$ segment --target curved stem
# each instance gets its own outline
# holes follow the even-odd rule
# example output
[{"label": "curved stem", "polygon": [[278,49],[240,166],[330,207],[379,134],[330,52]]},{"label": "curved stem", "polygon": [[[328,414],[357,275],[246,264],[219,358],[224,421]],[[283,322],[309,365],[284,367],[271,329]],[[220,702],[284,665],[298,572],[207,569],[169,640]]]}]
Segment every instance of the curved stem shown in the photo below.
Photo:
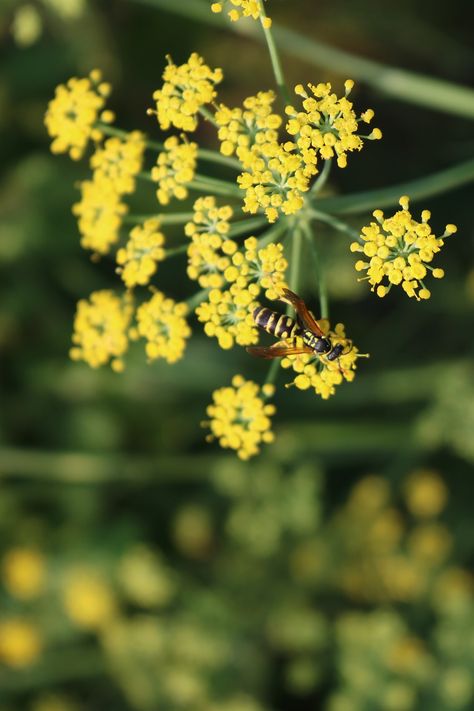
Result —
[{"label": "curved stem", "polygon": [[125,215],[121,221],[125,224],[139,224],[151,219],[158,219],[161,225],[185,224],[187,222],[192,220],[195,214],[191,212],[190,213],[150,214],[135,215],[133,214]]},{"label": "curved stem", "polygon": [[312,187],[310,191],[310,196],[314,196],[318,194],[324,187],[329,177],[331,169],[332,163],[332,159],[324,160],[324,165],[322,170]]},{"label": "curved stem", "polygon": [[371,191],[366,191],[339,197],[321,198],[317,201],[317,207],[326,212],[342,214],[357,214],[378,208],[384,208],[398,204],[399,198],[403,195],[408,195],[412,202],[420,199],[438,195],[474,181],[474,158],[446,169],[419,179]]},{"label": "curved stem", "polygon": [[277,48],[272,34],[271,27],[266,25],[265,20],[268,20],[265,10],[263,0],[258,0],[260,8],[261,24],[268,49],[275,79],[282,98],[285,104],[289,104],[291,100],[289,91],[285,81],[282,67]]},{"label": "curved stem", "polygon": [[320,318],[329,319],[329,307],[326,283],[324,272],[322,268],[321,259],[315,243],[314,236],[308,223],[303,223],[302,227],[312,256],[315,267],[318,287],[318,291],[320,307]]},{"label": "curved stem", "polygon": [[320,221],[325,223],[329,225],[338,231],[348,235],[353,239],[360,241],[360,236],[358,232],[342,221],[341,221],[329,214],[316,210],[308,210],[308,216],[312,219]]},{"label": "curved stem", "polygon": [[210,290],[206,288],[201,290],[188,299],[184,302],[186,303],[190,312],[194,310],[201,302],[205,300]]}]

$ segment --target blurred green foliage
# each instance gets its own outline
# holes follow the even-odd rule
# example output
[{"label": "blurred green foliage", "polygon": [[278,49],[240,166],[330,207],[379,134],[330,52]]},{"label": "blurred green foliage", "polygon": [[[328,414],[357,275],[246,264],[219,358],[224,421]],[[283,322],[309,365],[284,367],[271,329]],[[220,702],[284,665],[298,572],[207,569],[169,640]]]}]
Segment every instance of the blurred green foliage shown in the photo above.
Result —
[{"label": "blurred green foliage", "polygon": [[[332,315],[349,325],[355,340],[372,358],[360,365],[357,377],[328,402],[281,387],[277,396],[276,443],[259,458],[245,465],[205,444],[200,424],[213,389],[229,382],[235,371],[263,382],[267,367],[235,349],[226,354],[196,329],[185,360],[177,366],[145,365],[137,348],[123,376],[68,362],[74,304],[93,290],[115,284],[110,263],[92,263],[81,249],[70,207],[77,199],[77,182],[87,177],[87,166],[50,156],[42,119],[56,84],[99,66],[114,88],[111,102],[122,128],[138,128],[159,139],[156,124],[145,115],[168,52],[181,62],[195,49],[226,73],[221,98],[231,105],[273,83],[265,50],[253,40],[167,13],[150,2],[83,0],[3,0],[0,9],[0,361],[0,519],[2,564],[0,598],[0,711],[79,711],[83,709],[249,711],[324,708],[335,711],[471,709],[474,670],[472,582],[467,571],[472,563],[474,528],[471,515],[474,407],[472,360],[472,309],[474,298],[470,188],[461,188],[415,205],[432,210],[435,229],[454,221],[459,229],[442,256],[446,274],[427,303],[416,304],[397,293],[381,302],[356,283],[345,238],[321,225],[320,244],[327,270]],[[466,85],[472,79],[474,62],[462,0],[450,4],[409,0],[379,4],[369,0],[320,2],[272,0],[272,16],[280,24],[362,56]],[[399,102],[361,84],[357,100],[374,107],[385,139],[331,179],[330,194],[345,194],[419,178],[470,158],[474,144],[468,120]],[[289,83],[346,79],[337,72],[291,60],[285,62]],[[176,260],[160,272],[163,289],[173,296],[185,262]],[[170,242],[179,242],[179,228],[166,230]],[[365,222],[363,215],[347,218],[356,229]],[[204,145],[210,138],[204,125],[198,138]],[[416,484],[426,507],[416,507]]]}]

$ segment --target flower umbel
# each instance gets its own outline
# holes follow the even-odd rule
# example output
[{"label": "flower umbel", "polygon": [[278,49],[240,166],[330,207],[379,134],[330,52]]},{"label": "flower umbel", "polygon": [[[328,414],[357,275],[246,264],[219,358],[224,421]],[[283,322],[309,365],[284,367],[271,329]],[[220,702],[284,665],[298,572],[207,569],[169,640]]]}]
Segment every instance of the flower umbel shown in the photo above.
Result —
[{"label": "flower umbel", "polygon": [[[281,214],[287,215],[296,214],[304,205],[303,193],[309,189],[309,179],[304,162],[300,155],[288,152],[285,148],[275,141],[256,145],[247,153],[243,162],[245,171],[238,177],[238,183],[241,189],[246,191],[244,202],[243,211],[253,214],[258,213],[259,207],[263,209],[270,223],[274,223]],[[311,170],[313,175],[317,172],[315,165]]]},{"label": "flower umbel", "polygon": [[210,428],[211,433],[207,438],[209,442],[217,438],[221,447],[235,450],[240,458],[246,460],[258,453],[261,443],[267,443],[273,441],[274,436],[271,430],[271,422],[270,418],[275,412],[275,405],[267,404],[264,398],[272,395],[274,391],[273,385],[265,385],[261,388],[254,382],[245,380],[242,376],[236,375],[232,380],[232,386],[221,388],[213,392],[213,404],[208,406],[207,411],[210,421],[202,424]]},{"label": "flower umbel", "polygon": [[191,237],[191,243],[188,248],[188,267],[187,271],[189,278],[197,281],[204,288],[220,288],[225,284],[224,273],[231,263],[231,256],[237,251],[237,243],[225,237],[230,230],[230,220],[233,214],[233,210],[229,205],[218,207],[213,196],[198,198],[194,205],[194,220],[185,225],[185,234]]},{"label": "flower umbel", "polygon": [[188,195],[186,184],[192,181],[196,170],[198,145],[184,140],[181,144],[176,136],[171,136],[164,143],[165,150],[159,154],[156,166],[152,168],[151,174],[152,180],[158,183],[158,188],[156,194],[158,200],[161,205],[167,205],[173,197],[183,201]]},{"label": "flower umbel", "polygon": [[110,85],[101,81],[101,74],[99,70],[93,70],[87,78],[70,78],[66,85],[60,85],[56,88],[55,97],[50,101],[45,117],[45,124],[49,134],[53,139],[50,150],[54,153],[68,153],[73,160],[77,160],[81,158],[90,139],[98,142],[104,134],[95,125],[99,118],[105,122],[112,122],[113,114],[109,111],[103,111],[105,100],[110,91]]},{"label": "flower umbel", "polygon": [[115,190],[113,183],[109,179],[94,176],[92,180],[81,182],[81,200],[73,206],[72,212],[78,219],[78,225],[81,236],[81,245],[85,248],[90,249],[99,254],[107,254],[111,246],[118,241],[123,216],[128,210],[127,206],[121,202],[120,194]]},{"label": "flower umbel", "polygon": [[155,113],[161,128],[166,131],[172,126],[185,131],[192,132],[197,129],[197,115],[201,108],[213,101],[216,96],[215,85],[221,82],[223,77],[222,70],[218,68],[213,70],[204,63],[204,59],[196,53],[192,53],[185,65],[176,66],[168,56],[168,64],[163,74],[164,83],[161,89],[155,91],[153,97],[156,102],[156,111],[149,110],[149,113]]},{"label": "flower umbel", "polygon": [[[444,238],[457,231],[456,226],[451,224],[446,226],[444,234],[439,238],[434,235],[428,222],[432,214],[427,209],[421,213],[421,223],[414,220],[409,210],[409,197],[403,196],[399,201],[402,208],[388,219],[380,209],[373,212],[376,221],[362,228],[361,238],[362,242],[351,243],[351,251],[363,253],[368,260],[361,259],[354,265],[357,271],[367,271],[367,279],[379,297],[385,296],[394,285],[401,285],[408,296],[427,300],[431,294],[425,285],[424,280],[429,271],[438,279],[444,277],[444,271],[439,268],[432,268],[429,263],[444,244]],[[386,278],[388,285],[382,284]]]},{"label": "flower umbel", "polygon": [[82,360],[87,362],[93,369],[111,362],[112,368],[117,371],[122,371],[124,366],[122,357],[129,347],[128,330],[133,312],[133,306],[128,295],[121,298],[112,291],[108,290],[92,292],[89,300],[82,300],[78,302],[74,325],[74,333],[72,338],[74,345],[70,351],[70,357],[74,360]]},{"label": "flower umbel", "polygon": [[273,142],[278,139],[278,130],[282,123],[282,117],[272,112],[272,106],[276,98],[274,91],[263,91],[254,96],[246,98],[243,103],[243,108],[229,108],[223,104],[219,105],[214,117],[218,127],[218,137],[221,142],[220,150],[225,155],[232,155],[236,153],[240,160],[244,161],[249,149],[255,144]]},{"label": "flower umbel", "polygon": [[297,374],[292,384],[302,391],[313,387],[316,394],[320,395],[322,399],[326,399],[335,394],[335,388],[344,381],[352,382],[355,376],[357,358],[362,356],[346,336],[344,325],[336,324],[334,330],[330,330],[330,323],[324,319],[318,321],[324,334],[329,338],[333,346],[342,345],[344,349],[341,355],[335,361],[330,361],[323,355],[317,355],[305,354],[288,356],[282,359],[281,364],[283,368],[292,368]]},{"label": "flower umbel", "polygon": [[272,23],[271,19],[264,14],[263,6],[261,0],[222,0],[219,2],[213,2],[211,5],[212,12],[219,13],[223,11],[224,7],[229,8],[228,15],[231,21],[237,21],[243,17],[252,17],[254,20],[261,19],[264,28],[270,28]]},{"label": "flower umbel", "polygon": [[[288,148],[298,147],[305,163],[310,166],[315,165],[318,153],[324,160],[337,156],[337,165],[342,168],[347,165],[347,153],[354,150],[361,150],[363,143],[362,137],[357,133],[359,121],[370,123],[375,112],[367,109],[358,120],[353,108],[353,104],[347,98],[354,84],[353,80],[346,80],[345,85],[346,92],[344,97],[339,98],[334,94],[330,83],[308,84],[309,93],[302,85],[295,86],[295,93],[303,98],[303,112],[291,106],[286,106],[286,112],[289,117],[286,127],[289,134],[294,137],[294,141],[287,144]],[[382,135],[380,129],[374,129],[365,139],[380,139]]]},{"label": "flower umbel", "polygon": [[163,293],[157,291],[148,302],[141,305],[137,311],[137,326],[138,334],[147,340],[146,349],[147,356],[152,360],[163,358],[170,364],[174,363],[183,357],[187,339],[191,336],[191,331],[185,318],[188,309],[186,303],[176,303],[170,298],[165,297]]},{"label": "flower umbel", "polygon": [[129,289],[137,285],[147,285],[157,268],[157,263],[165,258],[164,244],[165,240],[164,236],[159,229],[160,224],[158,219],[152,218],[133,228],[126,246],[118,250],[116,259],[120,266],[118,270],[124,282]]},{"label": "flower umbel", "polygon": [[144,136],[138,130],[129,134],[125,140],[115,137],[109,138],[102,147],[98,148],[91,158],[90,164],[94,171],[94,177],[99,180],[108,180],[118,194],[121,195],[133,193],[135,189],[135,178],[142,167],[145,144]]}]

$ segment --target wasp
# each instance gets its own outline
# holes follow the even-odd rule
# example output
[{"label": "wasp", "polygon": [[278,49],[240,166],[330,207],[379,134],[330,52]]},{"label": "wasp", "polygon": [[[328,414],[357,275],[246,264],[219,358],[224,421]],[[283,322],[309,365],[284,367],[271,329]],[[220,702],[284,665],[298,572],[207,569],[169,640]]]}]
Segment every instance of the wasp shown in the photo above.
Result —
[{"label": "wasp", "polygon": [[290,304],[294,309],[297,315],[295,319],[287,315],[281,314],[266,307],[258,306],[253,310],[253,318],[257,326],[266,332],[282,340],[268,347],[253,346],[246,349],[250,354],[261,358],[270,359],[292,355],[307,354],[320,356],[324,355],[330,362],[338,359],[344,350],[344,346],[340,344],[333,345],[330,340],[323,332],[317,321],[307,307],[303,299],[285,287],[283,291],[284,296],[281,300]]}]

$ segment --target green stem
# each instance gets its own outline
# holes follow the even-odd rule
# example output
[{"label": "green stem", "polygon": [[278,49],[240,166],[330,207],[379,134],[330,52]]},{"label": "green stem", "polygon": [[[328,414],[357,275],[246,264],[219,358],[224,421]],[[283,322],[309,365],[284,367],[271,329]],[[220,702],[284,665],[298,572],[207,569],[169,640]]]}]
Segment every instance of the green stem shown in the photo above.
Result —
[{"label": "green stem", "polygon": [[348,235],[353,239],[359,241],[360,237],[359,233],[348,225],[329,214],[316,210],[308,210],[309,217],[315,220],[323,222],[329,225],[338,231]]},{"label": "green stem", "polygon": [[165,250],[165,259],[179,255],[184,253],[187,251],[189,244],[184,244],[177,247],[170,249]]},{"label": "green stem", "polygon": [[268,49],[273,71],[278,88],[285,104],[289,104],[291,100],[289,91],[285,81],[283,70],[276,45],[272,33],[271,27],[266,27],[264,21],[267,17],[264,6],[263,0],[259,0],[261,20],[261,24]]},{"label": "green stem", "polygon": [[190,312],[194,310],[201,302],[205,300],[209,292],[209,289],[202,289],[184,302],[186,303]]},{"label": "green stem", "polygon": [[357,214],[378,208],[384,208],[398,204],[399,198],[403,195],[407,195],[414,201],[434,196],[469,183],[474,180],[474,159],[472,159],[444,170],[413,181],[403,183],[376,190],[360,192],[339,197],[321,198],[317,201],[318,208],[325,212],[341,214]]},{"label": "green stem", "polygon": [[329,319],[329,306],[326,282],[320,256],[315,243],[314,236],[308,223],[303,223],[302,226],[313,260],[315,266],[318,290],[320,309],[320,318]]},{"label": "green stem", "polygon": [[281,219],[273,226],[262,235],[258,238],[258,245],[259,249],[264,247],[273,242],[277,241],[277,238],[282,236],[286,231],[288,227],[286,221]]},{"label": "green stem", "polygon": [[290,289],[296,293],[298,293],[299,287],[300,273],[302,250],[302,234],[299,226],[297,226],[291,238],[291,255],[290,274],[289,283]]},{"label": "green stem", "polygon": [[161,225],[165,225],[184,224],[192,220],[194,216],[194,213],[190,213],[150,214],[134,215],[136,214],[125,215],[121,221],[125,224],[140,224],[150,219],[158,219]]},{"label": "green stem", "polygon": [[260,228],[267,224],[267,219],[264,217],[257,217],[252,219],[244,220],[240,221],[232,224],[228,236],[231,237],[237,237],[243,234],[249,233],[249,237],[251,232]]},{"label": "green stem", "polygon": [[240,197],[237,192],[224,186],[222,186],[215,184],[212,185],[207,182],[205,183],[198,180],[193,180],[186,184],[187,188],[194,191],[204,193],[208,195],[212,195],[213,194],[218,195],[225,196],[229,198],[234,198]]},{"label": "green stem", "polygon": [[230,191],[237,196],[242,197],[242,191],[235,182],[226,181],[196,173],[195,180],[203,184],[208,184],[210,187],[218,189],[226,190]]},{"label": "green stem", "polygon": [[329,177],[331,169],[332,163],[332,159],[324,160],[324,165],[322,170],[312,187],[310,191],[310,196],[314,196],[318,194],[324,187]]}]

